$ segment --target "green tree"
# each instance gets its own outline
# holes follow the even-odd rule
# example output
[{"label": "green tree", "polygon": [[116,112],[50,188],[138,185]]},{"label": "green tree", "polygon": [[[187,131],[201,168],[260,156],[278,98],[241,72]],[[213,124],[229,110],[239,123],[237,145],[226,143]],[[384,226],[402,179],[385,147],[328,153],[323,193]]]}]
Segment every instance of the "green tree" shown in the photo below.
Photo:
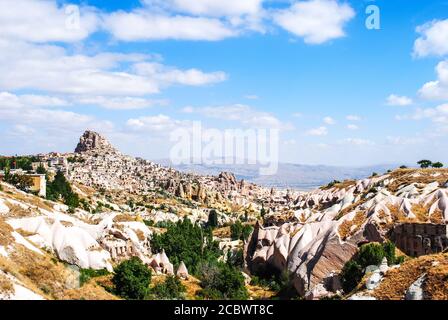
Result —
[{"label": "green tree", "polygon": [[383,245],[385,255],[386,259],[387,257],[388,265],[392,265],[396,263],[395,246],[391,241],[386,241]]},{"label": "green tree", "polygon": [[178,277],[174,276],[168,276],[164,282],[156,284],[152,289],[151,294],[157,299],[181,300],[185,298],[186,288],[182,283]]},{"label": "green tree", "polygon": [[134,257],[129,260],[124,261],[114,268],[114,274],[112,281],[115,287],[115,293],[122,298],[133,300],[141,300],[147,297],[149,290],[149,286],[151,282],[152,272],[146,265],[145,266],[139,258]]},{"label": "green tree", "polygon": [[243,225],[240,221],[236,221],[232,226],[231,224],[231,236],[232,240],[245,240],[249,237],[253,230],[253,227],[250,225]]},{"label": "green tree", "polygon": [[188,218],[186,218],[175,223],[166,224],[167,230],[164,234],[155,234],[151,240],[151,247],[154,253],[164,250],[172,262],[177,267],[183,260],[190,273],[197,275],[198,271],[198,266],[202,263],[208,261],[215,262],[221,254],[218,243],[214,241],[211,228],[203,228],[197,224],[193,224]]},{"label": "green tree", "polygon": [[436,162],[432,164],[432,167],[435,168],[443,168],[444,166],[444,164],[440,162]]},{"label": "green tree", "polygon": [[41,164],[40,163],[36,170],[36,173],[39,174],[47,174],[47,172],[43,165]]},{"label": "green tree", "polygon": [[419,164],[421,168],[429,168],[432,164],[433,163],[429,160],[419,160],[421,161],[417,162],[418,166]]},{"label": "green tree", "polygon": [[363,269],[359,264],[358,262],[351,260],[350,259],[344,266],[341,272],[340,279],[341,277],[341,284],[343,289],[345,293],[348,293],[352,291],[357,285],[362,278],[363,276]]},{"label": "green tree", "polygon": [[244,282],[244,278],[239,269],[224,263],[219,262],[215,264],[206,264],[202,265],[200,274],[201,286],[204,289],[199,293],[203,298],[218,300],[216,299],[235,300],[244,300],[248,298],[248,293]]},{"label": "green tree", "polygon": [[371,243],[361,246],[361,247],[359,251],[357,260],[362,267],[364,268],[370,265],[379,265],[382,261],[382,260],[385,256],[385,252],[383,246],[379,243]]},{"label": "green tree", "polygon": [[73,209],[74,208],[79,207],[79,198],[77,194],[73,192],[70,184],[67,180],[62,172],[58,171],[55,176],[53,181],[47,183],[47,199],[54,201],[58,201],[62,199],[64,203]]},{"label": "green tree", "polygon": [[209,214],[208,217],[208,226],[210,226],[212,228],[216,228],[218,225],[218,214],[216,210],[212,209]]}]

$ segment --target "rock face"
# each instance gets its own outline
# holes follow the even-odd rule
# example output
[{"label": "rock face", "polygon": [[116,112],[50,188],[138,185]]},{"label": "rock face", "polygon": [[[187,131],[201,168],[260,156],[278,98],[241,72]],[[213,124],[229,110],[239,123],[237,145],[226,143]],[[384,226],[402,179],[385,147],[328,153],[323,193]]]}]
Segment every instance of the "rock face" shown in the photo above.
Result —
[{"label": "rock face", "polygon": [[180,278],[187,280],[189,278],[189,274],[187,269],[186,266],[182,260],[181,263],[179,265],[178,269],[176,273],[176,277],[177,276]]},{"label": "rock face", "polygon": [[424,274],[418,278],[408,289],[406,292],[405,300],[424,300],[424,294],[423,285],[426,279],[426,274]]},{"label": "rock face", "polygon": [[[439,187],[431,171],[405,170],[388,174],[319,189],[299,196],[295,200],[295,213],[291,216],[278,217],[273,223],[269,217],[265,217],[264,221],[269,223],[263,226],[258,223],[245,247],[245,260],[248,271],[255,275],[259,274],[288,271],[295,287],[300,296],[311,295],[326,290],[334,292],[338,289],[330,285],[338,282],[338,275],[346,262],[356,254],[360,245],[370,242],[382,242],[391,237],[393,227],[402,223],[419,223],[430,228],[435,224],[446,231],[447,204],[448,190]],[[385,260],[379,268],[382,273],[387,272],[387,263]],[[445,178],[448,172],[444,171],[435,176],[440,180]],[[418,238],[410,238],[413,242],[417,243]],[[427,254],[440,251],[428,250]]]},{"label": "rock face", "polygon": [[75,153],[81,153],[90,151],[94,150],[100,152],[117,152],[109,142],[103,137],[99,134],[95,132],[91,131],[85,131],[81,137],[79,142],[75,149]]}]

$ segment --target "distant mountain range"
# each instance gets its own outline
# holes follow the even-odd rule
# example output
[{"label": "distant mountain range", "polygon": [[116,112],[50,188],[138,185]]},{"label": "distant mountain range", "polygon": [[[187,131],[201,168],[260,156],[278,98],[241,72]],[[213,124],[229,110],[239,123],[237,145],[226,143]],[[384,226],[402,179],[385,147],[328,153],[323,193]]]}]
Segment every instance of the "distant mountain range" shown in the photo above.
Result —
[{"label": "distant mountain range", "polygon": [[357,179],[362,179],[371,176],[373,172],[380,174],[385,172],[390,169],[396,169],[403,164],[388,164],[358,167],[327,166],[325,165],[306,165],[286,163],[280,163],[278,169],[277,174],[269,176],[263,176],[259,175],[259,165],[249,165],[245,164],[241,165],[210,165],[192,164],[174,165],[167,159],[154,161],[166,166],[170,166],[178,170],[186,172],[192,172],[204,175],[216,175],[223,171],[228,171],[234,173],[237,178],[246,180],[260,185],[269,186],[280,188],[290,188],[302,190],[310,190],[325,185],[334,180]]}]

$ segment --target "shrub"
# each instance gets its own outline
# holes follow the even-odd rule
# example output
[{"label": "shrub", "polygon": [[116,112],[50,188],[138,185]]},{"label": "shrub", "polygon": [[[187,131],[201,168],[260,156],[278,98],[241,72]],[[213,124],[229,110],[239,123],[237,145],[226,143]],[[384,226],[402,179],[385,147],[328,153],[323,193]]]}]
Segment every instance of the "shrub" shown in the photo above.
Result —
[{"label": "shrub", "polygon": [[88,282],[91,278],[93,278],[103,276],[110,274],[110,272],[105,269],[96,270],[92,269],[80,269],[80,284],[81,286]]},{"label": "shrub", "polygon": [[390,241],[386,241],[383,245],[384,252],[388,262],[388,265],[392,265],[396,263],[397,261],[395,253],[395,245]]},{"label": "shrub", "polygon": [[358,254],[357,262],[361,265],[362,269],[370,265],[379,265],[382,261],[385,255],[385,253],[384,249],[382,245],[378,243],[370,243],[368,244],[362,245]]},{"label": "shrub", "polygon": [[168,276],[163,283],[159,283],[155,285],[151,292],[153,296],[157,299],[178,300],[184,299],[186,290],[185,286],[181,282],[179,278],[175,276]]},{"label": "shrub", "polygon": [[363,272],[362,268],[356,261],[350,260],[344,266],[340,274],[342,287],[345,293],[348,293],[352,291],[357,285],[362,278],[363,276]]},{"label": "shrub", "polygon": [[214,264],[205,264],[201,266],[201,275],[200,277],[202,290],[200,294],[203,298],[218,300],[216,299],[237,300],[244,300],[248,298],[248,293],[244,282],[244,278],[240,271],[236,268],[222,262]]},{"label": "shrub", "polygon": [[152,274],[151,270],[141,262],[140,258],[134,257],[129,260],[124,261],[117,266],[114,270],[115,274],[112,280],[115,287],[115,293],[122,298],[139,300],[143,299],[148,295]]}]

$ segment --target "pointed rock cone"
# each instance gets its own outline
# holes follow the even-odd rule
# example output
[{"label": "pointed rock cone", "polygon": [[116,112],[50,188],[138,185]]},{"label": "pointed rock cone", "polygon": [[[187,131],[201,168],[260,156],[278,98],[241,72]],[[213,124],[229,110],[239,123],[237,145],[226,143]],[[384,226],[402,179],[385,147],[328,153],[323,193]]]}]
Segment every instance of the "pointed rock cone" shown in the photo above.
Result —
[{"label": "pointed rock cone", "polygon": [[189,278],[189,274],[187,269],[183,261],[180,264],[176,273],[176,275],[180,278],[187,280]]}]

